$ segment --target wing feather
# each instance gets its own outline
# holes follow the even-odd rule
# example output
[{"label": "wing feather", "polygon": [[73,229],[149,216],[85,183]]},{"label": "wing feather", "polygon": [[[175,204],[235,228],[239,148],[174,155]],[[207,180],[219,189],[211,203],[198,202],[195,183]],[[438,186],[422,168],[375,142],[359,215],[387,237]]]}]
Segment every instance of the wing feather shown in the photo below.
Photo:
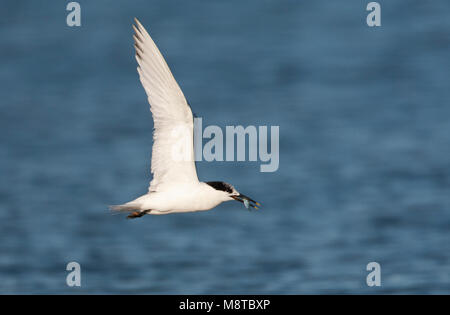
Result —
[{"label": "wing feather", "polygon": [[198,182],[195,165],[193,143],[193,119],[192,112],[180,88],[158,48],[148,33],[139,21],[135,19],[136,26],[133,24],[136,55],[138,65],[137,70],[142,84],[146,92],[154,122],[153,143],[152,151],[151,170],[153,177],[149,187],[149,191],[163,190],[165,185],[172,185],[176,183]]}]

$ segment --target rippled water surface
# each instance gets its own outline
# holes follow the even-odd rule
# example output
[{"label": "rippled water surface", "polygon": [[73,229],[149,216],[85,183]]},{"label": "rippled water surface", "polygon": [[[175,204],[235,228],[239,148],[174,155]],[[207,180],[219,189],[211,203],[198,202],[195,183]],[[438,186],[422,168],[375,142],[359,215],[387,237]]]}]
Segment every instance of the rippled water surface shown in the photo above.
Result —
[{"label": "rippled water surface", "polygon": [[[5,2],[0,11],[0,293],[288,293],[450,293],[450,14],[450,1],[382,1],[382,27],[370,29],[366,24],[366,1],[186,1],[79,1],[82,8],[82,27],[70,29],[66,24],[65,2],[46,1]],[[145,217],[136,221],[110,215],[106,205],[125,202],[147,191],[149,178],[152,123],[145,94],[136,74],[131,24],[136,15],[153,35],[195,112],[206,125],[280,125],[280,168],[274,173],[259,173],[259,162],[199,162],[197,167],[201,180],[223,180],[234,184],[240,191],[264,203],[261,211],[249,212],[233,201],[207,212]],[[77,260],[82,269],[82,288],[66,287],[66,263]],[[366,265],[373,260],[382,264],[382,287],[366,287]]]}]

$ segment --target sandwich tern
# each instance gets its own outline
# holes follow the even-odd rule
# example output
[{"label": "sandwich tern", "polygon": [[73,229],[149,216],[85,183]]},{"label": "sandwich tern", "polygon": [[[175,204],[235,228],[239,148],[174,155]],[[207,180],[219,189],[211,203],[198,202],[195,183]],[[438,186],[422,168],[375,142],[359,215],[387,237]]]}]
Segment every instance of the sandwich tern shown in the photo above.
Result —
[{"label": "sandwich tern", "polygon": [[[128,218],[137,218],[149,214],[159,215],[172,213],[202,211],[209,210],[226,201],[234,200],[242,202],[248,210],[251,207],[257,209],[260,204],[249,197],[240,193],[230,184],[221,181],[203,182],[198,181],[194,157],[193,128],[193,117],[191,109],[184,95],[172,74],[164,58],[148,33],[139,21],[135,18],[134,32],[133,36],[139,77],[147,95],[154,123],[151,169],[153,176],[146,194],[124,204],[111,206],[111,210],[129,213]],[[173,152],[183,157],[178,159]]]}]

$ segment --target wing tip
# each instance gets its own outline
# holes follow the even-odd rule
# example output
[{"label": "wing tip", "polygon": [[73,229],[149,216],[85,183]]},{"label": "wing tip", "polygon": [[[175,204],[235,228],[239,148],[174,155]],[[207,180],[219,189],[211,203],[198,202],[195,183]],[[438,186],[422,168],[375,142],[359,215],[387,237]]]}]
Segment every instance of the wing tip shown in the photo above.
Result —
[{"label": "wing tip", "polygon": [[[141,23],[140,22],[137,17],[134,17],[134,22],[136,25],[140,30],[144,28],[143,27]],[[133,24],[132,24],[133,26],[135,25]]]},{"label": "wing tip", "polygon": [[136,35],[140,37],[143,33],[142,29],[142,25],[136,17],[134,17],[134,23],[132,23],[132,27]]},{"label": "wing tip", "polygon": [[[146,30],[141,23],[135,16],[134,18],[134,22],[136,25],[136,26],[133,24],[132,23],[133,27],[138,34],[142,34],[143,35],[147,33]],[[139,31],[138,33],[136,30],[136,29]]]}]

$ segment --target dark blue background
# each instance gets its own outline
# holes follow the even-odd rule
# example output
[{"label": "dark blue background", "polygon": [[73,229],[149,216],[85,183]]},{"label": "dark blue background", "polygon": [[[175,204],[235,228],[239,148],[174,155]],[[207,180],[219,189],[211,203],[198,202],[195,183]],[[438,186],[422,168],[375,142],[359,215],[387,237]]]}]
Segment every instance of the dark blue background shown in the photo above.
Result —
[{"label": "dark blue background", "polygon": [[[66,1],[29,1],[2,2],[0,12],[0,293],[354,293],[450,293],[450,19],[450,1],[382,1],[382,27],[370,29],[366,23],[366,0],[342,1],[196,1],[81,1],[82,27],[66,26]],[[154,37],[195,112],[206,125],[280,125],[280,169],[274,173],[259,173],[259,163],[200,162],[197,169],[201,180],[225,180],[264,204],[260,212],[249,212],[233,201],[208,212],[147,217],[132,221],[110,214],[106,205],[125,202],[145,192],[148,187],[152,123],[146,97],[137,77],[131,25],[136,15]],[[382,264],[382,288],[368,288],[365,282],[366,266],[371,260]],[[82,288],[67,288],[65,265],[72,260],[82,264]]]}]

